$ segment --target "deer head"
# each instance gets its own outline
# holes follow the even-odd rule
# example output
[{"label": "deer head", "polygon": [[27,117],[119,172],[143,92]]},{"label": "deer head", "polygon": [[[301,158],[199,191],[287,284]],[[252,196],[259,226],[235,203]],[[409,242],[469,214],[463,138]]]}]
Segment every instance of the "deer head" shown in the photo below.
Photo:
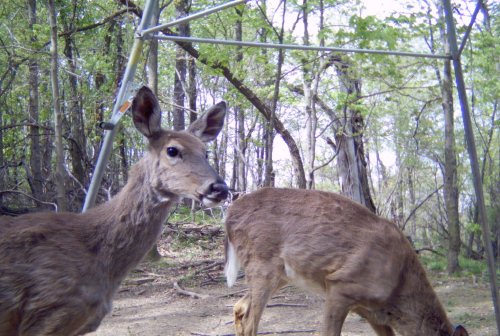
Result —
[{"label": "deer head", "polygon": [[228,187],[215,171],[208,163],[205,143],[211,141],[216,138],[222,128],[226,110],[226,102],[220,102],[212,107],[202,116],[190,125],[186,131],[174,131],[162,129],[160,124],[161,112],[157,99],[151,90],[143,86],[138,92],[132,104],[132,112],[134,125],[150,142],[149,168],[152,173],[147,175],[151,178],[150,184],[159,200],[166,200],[178,197],[185,197],[200,201],[206,206],[211,206],[225,199],[228,193]]}]

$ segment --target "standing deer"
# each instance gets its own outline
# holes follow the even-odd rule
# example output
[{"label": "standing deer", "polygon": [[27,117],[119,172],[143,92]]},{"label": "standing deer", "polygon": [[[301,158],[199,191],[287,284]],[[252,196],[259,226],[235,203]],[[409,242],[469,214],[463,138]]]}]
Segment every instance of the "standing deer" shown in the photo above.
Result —
[{"label": "standing deer", "polygon": [[323,325],[323,335],[340,336],[343,323],[350,310],[366,318],[378,336],[394,336],[396,331],[405,336],[468,336],[467,331],[461,326],[453,327],[430,284],[414,250],[402,232],[392,223],[374,214],[364,207],[338,194],[307,190],[266,188],[244,196],[233,203],[228,212],[225,225],[227,234],[225,273],[229,287],[235,283],[240,265],[245,269],[248,292],[234,307],[236,334],[242,336],[256,335],[259,321],[268,300],[275,291],[287,283],[292,283],[323,294],[325,298]]},{"label": "standing deer", "polygon": [[18,336],[79,335],[96,330],[102,319],[111,309],[112,296],[128,272],[137,265],[156,241],[170,210],[183,196],[211,205],[226,199],[228,192],[227,186],[208,163],[204,143],[214,139],[222,128],[226,107],[225,103],[221,102],[211,108],[185,131],[171,131],[160,128],[161,114],[159,103],[150,89],[143,87],[138,92],[132,103],[132,114],[135,127],[149,140],[149,151],[131,170],[128,181],[122,190],[108,202],[81,214],[69,213],[40,213],[24,215],[16,218],[0,217],[0,335]]}]

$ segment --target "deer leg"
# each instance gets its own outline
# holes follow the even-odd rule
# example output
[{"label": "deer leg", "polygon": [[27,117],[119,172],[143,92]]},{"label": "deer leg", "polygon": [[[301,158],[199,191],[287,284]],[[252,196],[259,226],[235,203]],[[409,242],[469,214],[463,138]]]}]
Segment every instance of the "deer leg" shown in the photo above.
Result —
[{"label": "deer leg", "polygon": [[95,330],[105,314],[105,308],[101,305],[89,305],[84,303],[79,300],[75,300],[71,303],[67,302],[59,306],[55,309],[52,307],[46,307],[42,309],[38,309],[27,314],[21,323],[19,330],[21,336],[47,336],[68,335],[66,336],[80,335]]},{"label": "deer leg", "polygon": [[249,292],[244,297],[239,300],[234,306],[233,310],[234,318],[234,322],[237,335],[244,335],[244,323],[245,325],[248,318],[248,312],[249,312],[251,297]]},{"label": "deer leg", "polygon": [[343,324],[346,318],[352,304],[354,303],[349,299],[340,293],[334,286],[327,287],[327,290],[324,311],[323,331],[322,334],[324,336],[341,336],[341,332]]},{"label": "deer leg", "polygon": [[257,328],[264,309],[268,301],[273,293],[284,284],[279,273],[274,270],[267,269],[265,270],[259,269],[258,275],[252,274],[249,267],[247,267],[246,272],[247,283],[249,284],[249,292],[241,299],[236,303],[233,310],[235,323],[236,333],[237,336],[253,336],[257,335]]},{"label": "deer leg", "polygon": [[31,323],[22,323],[21,326],[19,335],[26,336],[45,336],[68,335],[74,335],[75,330],[78,330],[83,327],[86,321],[86,318],[84,314],[67,314],[66,312],[59,310],[55,310],[54,313],[45,316]]},{"label": "deer leg", "polygon": [[394,336],[396,335],[393,330],[389,325],[383,324],[376,320],[371,312],[365,309],[361,308],[356,308],[355,312],[368,321],[374,331],[376,332],[377,336]]},{"label": "deer leg", "polygon": [[373,321],[368,320],[372,328],[376,333],[379,336],[394,336],[396,335],[391,327],[387,325],[381,325],[371,322]]}]

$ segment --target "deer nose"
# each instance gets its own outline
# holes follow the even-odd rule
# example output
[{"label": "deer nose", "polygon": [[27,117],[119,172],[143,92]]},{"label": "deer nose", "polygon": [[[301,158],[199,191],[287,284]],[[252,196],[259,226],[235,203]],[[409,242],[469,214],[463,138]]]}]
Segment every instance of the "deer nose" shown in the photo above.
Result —
[{"label": "deer nose", "polygon": [[227,198],[228,194],[228,187],[224,181],[220,180],[216,182],[211,184],[209,188],[210,188],[210,194],[211,198],[218,199],[216,200],[221,201]]}]

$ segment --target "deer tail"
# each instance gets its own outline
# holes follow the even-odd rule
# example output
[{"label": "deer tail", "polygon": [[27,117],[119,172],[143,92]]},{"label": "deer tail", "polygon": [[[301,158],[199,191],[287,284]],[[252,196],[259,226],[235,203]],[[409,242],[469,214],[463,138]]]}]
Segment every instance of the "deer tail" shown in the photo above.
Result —
[{"label": "deer tail", "polygon": [[224,271],[228,287],[232,287],[235,283],[237,279],[239,270],[240,269],[240,265],[234,246],[231,242],[227,236],[225,242],[225,267]]}]

